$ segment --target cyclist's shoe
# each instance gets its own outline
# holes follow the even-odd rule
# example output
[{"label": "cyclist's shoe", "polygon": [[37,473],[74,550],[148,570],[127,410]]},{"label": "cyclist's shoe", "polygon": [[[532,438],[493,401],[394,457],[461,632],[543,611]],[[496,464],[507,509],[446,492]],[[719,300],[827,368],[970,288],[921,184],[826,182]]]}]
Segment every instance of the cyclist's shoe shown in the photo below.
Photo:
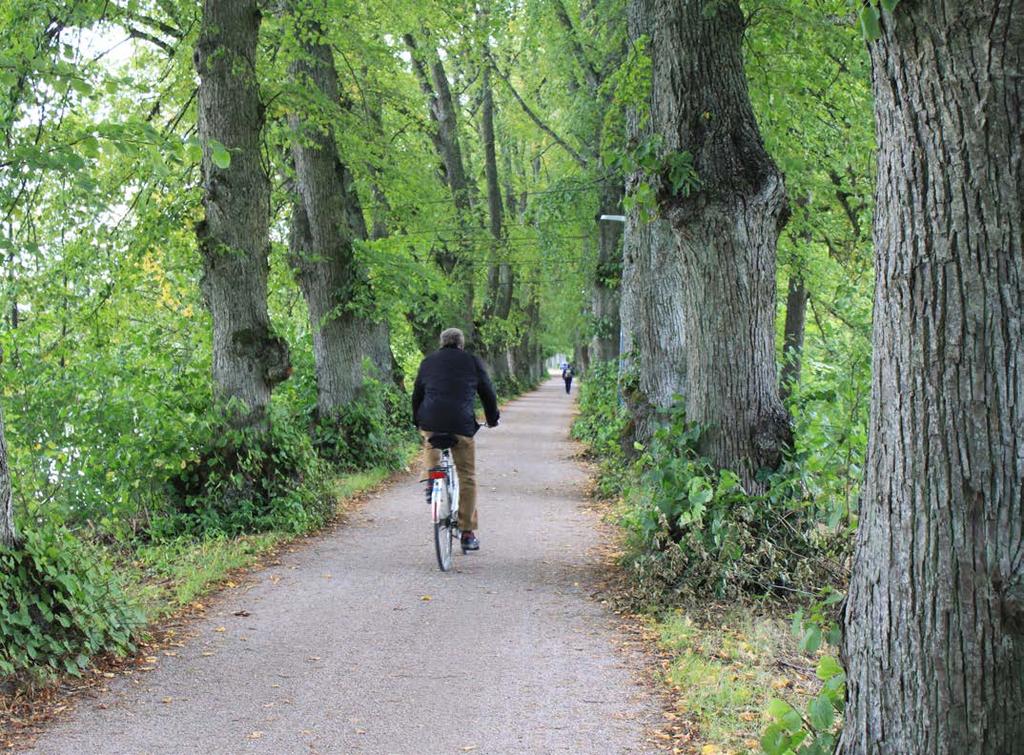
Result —
[{"label": "cyclist's shoe", "polygon": [[470,551],[477,551],[480,547],[479,541],[473,531],[469,530],[470,531],[463,531],[461,535],[461,546],[464,553]]}]

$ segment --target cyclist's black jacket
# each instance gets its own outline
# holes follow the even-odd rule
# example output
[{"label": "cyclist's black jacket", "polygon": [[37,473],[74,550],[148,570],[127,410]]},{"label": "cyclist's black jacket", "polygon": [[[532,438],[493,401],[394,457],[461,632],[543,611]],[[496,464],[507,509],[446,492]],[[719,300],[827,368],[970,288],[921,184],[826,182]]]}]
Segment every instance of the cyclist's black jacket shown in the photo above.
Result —
[{"label": "cyclist's black jacket", "polygon": [[448,346],[428,355],[421,363],[414,387],[412,398],[413,419],[418,428],[429,431],[473,436],[479,428],[474,412],[474,397],[480,395],[488,424],[495,425],[500,417],[495,391],[485,367],[479,358],[456,347]]}]

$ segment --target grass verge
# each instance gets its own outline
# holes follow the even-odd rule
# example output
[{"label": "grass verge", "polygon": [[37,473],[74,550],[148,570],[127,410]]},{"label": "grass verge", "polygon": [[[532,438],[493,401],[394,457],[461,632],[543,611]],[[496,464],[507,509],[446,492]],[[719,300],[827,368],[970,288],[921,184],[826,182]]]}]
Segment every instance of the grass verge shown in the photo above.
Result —
[{"label": "grass verge", "polygon": [[679,752],[693,751],[706,755],[736,755],[759,752],[761,732],[771,720],[765,710],[772,699],[784,699],[800,710],[819,692],[822,684],[815,676],[816,659],[801,652],[785,621],[754,606],[733,605],[696,609],[679,608],[660,617],[649,616],[647,620],[665,659],[662,678],[670,690],[676,712],[691,721],[699,734],[700,744]]}]

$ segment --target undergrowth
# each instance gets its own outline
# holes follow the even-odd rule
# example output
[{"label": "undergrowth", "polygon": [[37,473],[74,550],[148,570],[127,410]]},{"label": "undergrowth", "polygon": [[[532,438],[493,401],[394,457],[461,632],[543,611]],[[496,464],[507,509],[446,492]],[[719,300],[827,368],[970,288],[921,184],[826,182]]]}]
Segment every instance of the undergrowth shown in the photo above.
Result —
[{"label": "undergrowth", "polygon": [[[628,599],[655,621],[674,660],[666,676],[669,684],[682,690],[689,713],[699,719],[706,737],[749,751],[755,730],[765,729],[756,744],[772,755],[819,755],[832,750],[842,709],[845,677],[834,657],[822,655],[802,694],[787,700],[771,697],[777,686],[764,675],[750,679],[721,664],[722,654],[772,655],[767,648],[749,650],[749,642],[732,647],[723,632],[711,649],[707,632],[689,621],[680,608],[715,599],[741,605],[754,599],[775,615],[801,605],[792,618],[793,641],[801,653],[817,656],[826,645],[838,643],[838,613],[853,525],[847,500],[834,504],[813,494],[824,487],[807,485],[801,458],[789,458],[781,469],[761,472],[767,491],[754,496],[745,491],[737,473],[718,468],[698,453],[700,430],[687,421],[680,407],[668,410],[648,444],[628,444],[628,416],[620,401],[616,365],[601,365],[588,372],[579,392],[580,413],[572,432],[598,462],[597,493],[617,500],[626,545],[622,562],[630,575]],[[743,732],[743,737],[730,736],[722,726]],[[690,641],[699,634],[703,639],[695,645]],[[753,711],[767,708],[761,717]]]}]

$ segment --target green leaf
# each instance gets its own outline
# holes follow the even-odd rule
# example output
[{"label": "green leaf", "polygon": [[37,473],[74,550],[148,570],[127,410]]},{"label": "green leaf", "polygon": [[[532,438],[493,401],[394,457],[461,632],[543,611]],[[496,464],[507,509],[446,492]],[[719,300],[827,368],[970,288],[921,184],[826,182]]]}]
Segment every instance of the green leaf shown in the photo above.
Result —
[{"label": "green leaf", "polygon": [[880,15],[880,11],[876,6],[866,5],[861,8],[859,16],[860,23],[863,36],[869,42],[877,39],[881,36]]},{"label": "green leaf", "polygon": [[817,651],[821,644],[822,637],[820,628],[816,625],[812,625],[808,626],[800,642],[800,649],[804,652],[813,653]]},{"label": "green leaf", "polygon": [[98,158],[100,154],[100,143],[95,137],[90,135],[81,141],[79,146],[81,150],[87,157]]},{"label": "green leaf", "polygon": [[210,140],[209,143],[211,159],[215,166],[225,171],[231,165],[231,155],[224,145],[215,140]]},{"label": "green leaf", "polygon": [[835,711],[831,701],[826,695],[821,695],[811,700],[807,709],[809,721],[814,728],[818,730],[826,730],[830,728],[834,720]]},{"label": "green leaf", "polygon": [[780,699],[771,699],[767,707],[767,711],[775,720],[782,720],[784,716],[793,710],[793,707],[788,703]]},{"label": "green leaf", "polygon": [[75,78],[70,81],[71,88],[80,94],[87,96],[93,94],[93,88],[91,84],[83,79]]},{"label": "green leaf", "polygon": [[820,659],[816,670],[817,677],[823,681],[827,681],[838,674],[843,673],[843,668],[834,657],[826,655]]}]

